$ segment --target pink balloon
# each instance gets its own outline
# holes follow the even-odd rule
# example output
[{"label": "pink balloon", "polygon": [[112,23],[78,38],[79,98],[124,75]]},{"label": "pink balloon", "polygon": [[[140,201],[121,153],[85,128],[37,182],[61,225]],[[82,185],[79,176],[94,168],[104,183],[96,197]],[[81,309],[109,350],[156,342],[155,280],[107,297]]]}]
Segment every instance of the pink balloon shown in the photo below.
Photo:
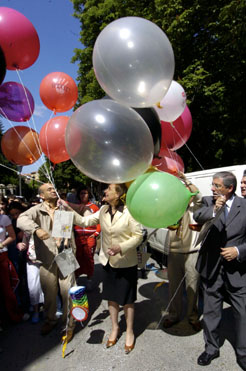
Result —
[{"label": "pink balloon", "polygon": [[38,35],[34,27],[30,21],[21,13],[13,9],[5,7],[0,7],[0,45],[4,53],[6,61],[7,69],[11,70],[20,69],[25,69],[31,66],[35,62],[38,57],[40,49],[40,44]]},{"label": "pink balloon", "polygon": [[168,148],[174,151],[182,147],[188,140],[191,134],[192,128],[192,117],[189,109],[186,104],[184,111],[179,118],[172,123],[161,121],[162,137],[161,148]]},{"label": "pink balloon", "polygon": [[156,158],[152,161],[152,165],[156,167],[158,170],[170,173],[171,174],[176,176],[178,175],[178,171],[184,172],[184,164],[182,158],[175,152],[171,151],[171,150],[166,148],[162,148],[159,153],[160,159]]}]

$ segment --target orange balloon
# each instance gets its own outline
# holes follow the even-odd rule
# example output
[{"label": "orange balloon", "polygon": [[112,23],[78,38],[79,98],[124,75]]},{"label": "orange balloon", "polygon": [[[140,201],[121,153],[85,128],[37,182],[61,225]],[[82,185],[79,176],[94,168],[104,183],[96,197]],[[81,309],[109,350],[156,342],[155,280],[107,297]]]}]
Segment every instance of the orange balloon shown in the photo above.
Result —
[{"label": "orange balloon", "polygon": [[60,163],[66,161],[70,158],[66,150],[65,143],[65,131],[69,117],[67,116],[56,116],[45,123],[41,129],[39,137],[40,143],[42,150],[49,159],[55,164]]},{"label": "orange balloon", "polygon": [[56,113],[57,112],[64,112],[70,110],[75,104],[77,100],[78,96],[78,89],[76,84],[74,80],[70,76],[65,73],[61,72],[53,72],[45,76],[40,85],[40,97],[45,106]]},{"label": "orange balloon", "polygon": [[7,131],[3,136],[1,141],[1,145],[2,151],[5,157],[11,162],[17,165],[25,166],[26,165],[31,165],[39,159],[41,155],[41,150],[39,142],[39,136],[37,132],[25,126],[15,126]]}]

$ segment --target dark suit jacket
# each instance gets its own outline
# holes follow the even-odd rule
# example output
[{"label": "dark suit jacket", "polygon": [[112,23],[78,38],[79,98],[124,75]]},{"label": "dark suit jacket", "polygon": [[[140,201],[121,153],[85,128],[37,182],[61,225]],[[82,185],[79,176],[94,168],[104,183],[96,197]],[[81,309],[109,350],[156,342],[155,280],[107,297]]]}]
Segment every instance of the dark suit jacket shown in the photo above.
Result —
[{"label": "dark suit jacket", "polygon": [[[202,277],[211,280],[215,280],[219,271],[221,264],[223,264],[225,273],[230,283],[234,287],[241,287],[246,286],[246,200],[235,195],[235,197],[228,215],[225,222],[224,213],[219,216],[210,229],[206,237],[201,244],[201,249],[198,258],[196,268]],[[212,196],[210,197],[204,197],[202,200],[202,206],[194,214],[194,219],[198,224],[203,224],[213,217],[214,200]],[[220,254],[220,248],[237,246],[240,255],[239,260],[235,259],[229,262],[222,258]]]}]

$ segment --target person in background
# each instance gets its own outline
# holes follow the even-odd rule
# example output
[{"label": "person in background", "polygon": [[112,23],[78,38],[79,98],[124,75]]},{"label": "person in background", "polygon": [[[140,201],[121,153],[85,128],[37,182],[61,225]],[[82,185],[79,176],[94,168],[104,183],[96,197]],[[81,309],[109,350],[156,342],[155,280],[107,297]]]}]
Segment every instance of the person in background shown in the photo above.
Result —
[{"label": "person in background", "polygon": [[30,301],[33,311],[31,321],[35,324],[39,322],[39,305],[44,303],[44,297],[40,282],[40,262],[37,262],[35,249],[33,236],[27,235],[29,234],[24,233],[23,241],[17,244],[17,248],[21,251],[27,250],[27,263],[26,261],[27,279]]},{"label": "person in background", "polygon": [[[169,300],[170,304],[168,316],[164,317],[163,326],[164,328],[168,328],[180,321],[183,311],[183,285],[179,286],[183,279],[184,280],[187,299],[187,305],[186,316],[193,329],[196,331],[200,331],[202,327],[199,320],[198,307],[199,275],[195,268],[199,248],[196,244],[198,238],[199,232],[191,229],[194,223],[193,214],[201,205],[202,194],[198,193],[193,197],[192,197],[187,209],[174,230],[173,226],[169,228],[169,243],[170,249],[168,257]],[[183,173],[179,172],[179,176],[190,192],[194,193],[199,192],[197,187],[188,180]]]},{"label": "person in background", "polygon": [[234,317],[235,349],[238,365],[246,371],[246,261],[246,200],[236,195],[235,192],[237,185],[236,177],[230,172],[224,171],[213,175],[211,190],[214,195],[202,198],[202,206],[194,214],[194,219],[198,224],[203,224],[214,218],[213,223],[201,242],[200,250],[196,267],[200,275],[204,301],[203,308],[203,323],[205,346],[205,350],[198,358],[197,363],[202,366],[209,365],[212,360],[220,356],[220,341],[219,330],[222,317],[223,302],[226,298],[230,302]]},{"label": "person in background", "polygon": [[23,312],[21,308],[19,307],[15,293],[15,290],[18,285],[19,279],[13,264],[8,257],[8,245],[15,240],[15,234],[10,218],[6,215],[0,215],[0,289],[4,302],[5,308],[9,317],[12,322],[16,323],[29,319],[29,315]]},{"label": "person in background", "polygon": [[[100,226],[98,223],[97,225],[84,228],[79,226],[74,226],[75,237],[76,247],[76,257],[78,262],[80,266],[75,272],[76,278],[83,274],[87,274],[87,282],[86,286],[88,291],[92,290],[92,278],[94,271],[94,255],[96,247],[96,240],[100,233]],[[87,215],[92,214],[99,210],[98,206],[90,201],[91,197],[90,191],[85,185],[81,185],[77,191],[77,199],[80,200],[80,204],[69,203],[70,206],[81,215]]]},{"label": "person in background", "polygon": [[26,265],[27,257],[27,249],[18,249],[18,244],[22,242],[24,235],[23,231],[18,228],[16,224],[17,224],[17,220],[20,214],[26,210],[22,203],[18,201],[12,201],[9,205],[7,211],[11,219],[14,230],[16,235],[16,240],[9,247],[8,256],[15,266],[19,277],[20,282],[16,291],[17,297],[24,311],[28,313],[30,306],[30,302],[28,286],[27,279],[27,269]]},{"label": "person in background", "polygon": [[6,199],[2,196],[1,195],[0,202],[0,214],[6,214],[7,207],[8,203],[7,199]]},{"label": "person in background", "polygon": [[79,199],[77,197],[77,193],[75,188],[72,188],[71,191],[68,192],[66,196],[66,198],[69,203],[78,204],[80,203]]},{"label": "person in background", "polygon": [[243,175],[242,177],[240,186],[241,190],[241,196],[244,198],[246,198],[246,170],[244,170]]},{"label": "person in background", "polygon": [[[137,266],[138,262],[137,253],[137,248],[142,241],[143,235],[141,225],[133,219],[125,205],[125,199],[127,188],[125,184],[110,184],[105,191],[104,201],[108,204],[101,207],[99,211],[91,215],[82,217],[75,213],[75,223],[87,227],[93,225],[100,224],[101,228],[102,243],[99,255],[99,259],[103,266],[103,287],[102,298],[108,301],[108,305],[111,321],[111,332],[105,347],[110,348],[116,344],[119,334],[119,329],[118,316],[120,306],[123,306],[126,320],[126,337],[124,350],[126,354],[130,353],[134,348],[135,344],[135,338],[133,330],[134,316],[134,303],[136,299],[137,289]],[[70,208],[65,202],[60,201],[65,208]]]},{"label": "person in background", "polygon": [[16,197],[14,196],[16,195],[9,195],[7,199],[8,200],[8,204],[9,204],[14,201]]}]

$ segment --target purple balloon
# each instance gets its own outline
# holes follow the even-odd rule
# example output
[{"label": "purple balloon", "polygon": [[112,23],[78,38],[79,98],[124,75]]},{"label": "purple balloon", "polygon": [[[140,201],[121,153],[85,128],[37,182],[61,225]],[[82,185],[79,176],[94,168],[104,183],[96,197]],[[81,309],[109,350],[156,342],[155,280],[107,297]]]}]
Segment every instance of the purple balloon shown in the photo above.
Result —
[{"label": "purple balloon", "polygon": [[0,86],[0,113],[3,117],[7,117],[11,121],[20,122],[24,122],[30,119],[33,113],[34,109],[34,100],[31,93],[27,88],[16,82],[6,82]]}]

